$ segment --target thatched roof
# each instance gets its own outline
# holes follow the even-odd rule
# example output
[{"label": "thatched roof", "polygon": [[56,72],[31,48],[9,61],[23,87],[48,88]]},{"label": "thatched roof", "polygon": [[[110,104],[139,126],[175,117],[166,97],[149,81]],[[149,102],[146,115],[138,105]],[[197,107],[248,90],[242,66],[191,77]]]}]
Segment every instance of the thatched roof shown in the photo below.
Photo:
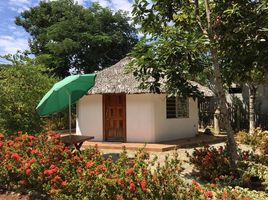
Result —
[{"label": "thatched roof", "polygon": [[[97,73],[95,85],[89,92],[89,94],[94,94],[115,93],[140,94],[143,93],[150,93],[150,89],[143,89],[139,88],[140,83],[137,81],[132,73],[126,73],[124,69],[124,65],[125,66],[130,62],[130,58],[126,57],[114,65],[103,70],[98,72]],[[213,92],[208,88],[199,84],[196,82],[190,81],[192,85],[197,86],[200,91],[204,93],[205,96],[214,96]],[[165,93],[162,88],[162,93]]]}]

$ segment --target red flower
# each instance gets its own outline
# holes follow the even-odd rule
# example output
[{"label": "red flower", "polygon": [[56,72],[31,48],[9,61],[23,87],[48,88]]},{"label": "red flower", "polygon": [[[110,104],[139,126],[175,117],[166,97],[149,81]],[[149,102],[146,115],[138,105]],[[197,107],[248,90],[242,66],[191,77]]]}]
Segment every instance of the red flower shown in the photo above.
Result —
[{"label": "red flower", "polygon": [[36,159],[31,159],[29,162],[29,164],[35,163],[36,161]]},{"label": "red flower", "polygon": [[223,192],[222,193],[222,198],[223,200],[227,199],[227,197],[228,193],[225,191]]},{"label": "red flower", "polygon": [[31,169],[26,169],[26,172],[25,172],[27,176],[31,171]]},{"label": "red flower", "polygon": [[0,146],[1,148],[4,144],[4,142],[0,141]]},{"label": "red flower", "polygon": [[62,181],[61,186],[65,186],[66,184],[66,182],[64,181]]},{"label": "red flower", "polygon": [[20,156],[18,153],[13,153],[12,156],[12,158],[16,160],[17,161],[19,161],[21,157]]},{"label": "red flower", "polygon": [[36,149],[32,149],[34,150],[31,150],[31,154],[38,154],[39,152],[40,151]]},{"label": "red flower", "polygon": [[49,175],[53,174],[53,170],[46,170],[42,173],[44,173],[44,175]]},{"label": "red flower", "polygon": [[11,140],[8,140],[7,143],[10,147],[11,146],[15,143]]},{"label": "red flower", "polygon": [[20,181],[20,184],[25,185],[27,184],[27,180],[24,179]]},{"label": "red flower", "polygon": [[131,181],[129,188],[130,191],[133,192],[136,190],[136,187],[134,183],[132,182]]},{"label": "red flower", "polygon": [[146,191],[146,181],[143,179],[140,183],[141,189],[144,191]]},{"label": "red flower", "polygon": [[205,195],[206,196],[210,198],[214,197],[213,196],[213,192],[212,191],[208,191],[204,193]]},{"label": "red flower", "polygon": [[22,135],[22,131],[18,131],[17,133],[19,137],[20,136]]},{"label": "red flower", "polygon": [[51,164],[50,169],[54,169],[56,166],[53,164]]},{"label": "red flower", "polygon": [[56,188],[52,188],[50,192],[52,193],[52,194],[57,192],[58,190]]},{"label": "red flower", "polygon": [[34,136],[30,135],[27,137],[31,140],[34,140],[36,138]]},{"label": "red flower", "polygon": [[130,168],[126,170],[126,174],[128,174],[129,175],[134,173],[134,168]]},{"label": "red flower", "polygon": [[57,176],[55,176],[51,181],[50,180],[51,184],[55,183],[59,180],[62,181],[61,177]]},{"label": "red flower", "polygon": [[117,194],[116,199],[117,200],[123,200],[123,197],[121,195]]},{"label": "red flower", "polygon": [[242,197],[244,198],[240,198],[239,200],[251,200],[250,197]]},{"label": "red flower", "polygon": [[86,164],[85,168],[87,169],[93,165],[93,161],[89,160]]}]

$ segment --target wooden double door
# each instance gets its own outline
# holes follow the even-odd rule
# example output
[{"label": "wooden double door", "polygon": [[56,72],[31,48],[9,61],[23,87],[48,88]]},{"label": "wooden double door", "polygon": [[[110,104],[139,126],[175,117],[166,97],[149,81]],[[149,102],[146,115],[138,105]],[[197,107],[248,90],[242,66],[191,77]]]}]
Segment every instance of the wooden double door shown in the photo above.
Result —
[{"label": "wooden double door", "polygon": [[107,141],[115,141],[126,142],[126,95],[124,94],[104,94],[103,97],[103,120],[104,140]]}]

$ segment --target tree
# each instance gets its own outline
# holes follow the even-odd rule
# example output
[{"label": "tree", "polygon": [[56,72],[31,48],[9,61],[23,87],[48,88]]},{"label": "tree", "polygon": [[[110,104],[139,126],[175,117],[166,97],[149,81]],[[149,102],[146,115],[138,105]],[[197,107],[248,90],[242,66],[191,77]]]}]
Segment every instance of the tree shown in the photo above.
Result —
[{"label": "tree", "polygon": [[250,133],[253,133],[256,125],[255,108],[255,103],[257,87],[259,85],[267,82],[268,62],[268,34],[267,30],[268,24],[267,15],[267,2],[259,2],[255,2],[235,4],[230,2],[228,3],[224,3],[218,2],[217,12],[222,14],[219,17],[218,30],[220,39],[219,41],[219,45],[222,50],[221,53],[221,57],[225,57],[221,64],[223,67],[225,80],[230,84],[234,82],[242,84],[247,84],[249,89],[249,127]]},{"label": "tree", "polygon": [[42,65],[37,62],[39,61],[35,59],[31,59],[27,56],[21,53],[16,53],[18,54],[5,56],[3,57],[12,63],[8,65],[2,65],[0,72],[0,89],[0,127],[1,131],[13,133],[17,131],[24,131],[32,133],[36,132],[40,132],[42,129],[42,121],[37,113],[35,109],[38,103],[42,97],[48,90],[56,80],[56,79],[46,73],[47,69]]},{"label": "tree", "polygon": [[72,0],[61,0],[57,1],[49,2],[40,1],[39,5],[23,12],[16,19],[16,24],[23,27],[31,36],[29,43],[32,53],[37,56],[47,54],[43,62],[52,69],[59,76],[63,77],[69,74],[70,70],[74,72],[81,72],[90,73],[113,64],[122,59],[130,51],[137,41],[137,37],[135,28],[129,24],[129,19],[126,12],[119,11],[113,12],[108,8],[103,8],[97,4],[93,4],[88,8],[75,4]]},{"label": "tree", "polygon": [[[236,9],[235,5],[241,5],[254,4],[258,2],[245,0],[235,1],[217,1],[199,0],[191,1],[183,0],[179,1],[169,0],[159,1],[157,0],[150,4],[145,0],[136,0],[133,8],[134,22],[142,27],[140,30],[145,34],[145,38],[138,44],[130,54],[133,58],[131,66],[136,77],[144,82],[143,86],[149,87],[154,91],[159,92],[160,83],[164,80],[168,92],[172,94],[181,94],[191,96],[198,94],[195,88],[186,80],[194,79],[200,75],[207,75],[211,87],[214,91],[218,99],[223,124],[227,132],[228,144],[228,150],[232,159],[232,166],[236,168],[236,162],[238,158],[236,143],[234,139],[234,132],[231,126],[231,120],[225,93],[225,84],[228,76],[227,71],[238,70],[238,66],[231,63],[232,59],[228,59],[225,55],[228,45],[222,46],[221,40],[223,35],[236,43],[240,43],[232,37],[235,33],[228,34],[222,30],[219,31],[219,24],[227,22],[222,20],[220,16],[226,12],[231,12],[236,13],[240,11]],[[248,24],[244,18],[243,23]],[[226,23],[232,24],[232,20]],[[248,18],[253,16],[244,16]],[[223,9],[219,8],[224,5]],[[231,52],[235,50],[229,49]]]}]

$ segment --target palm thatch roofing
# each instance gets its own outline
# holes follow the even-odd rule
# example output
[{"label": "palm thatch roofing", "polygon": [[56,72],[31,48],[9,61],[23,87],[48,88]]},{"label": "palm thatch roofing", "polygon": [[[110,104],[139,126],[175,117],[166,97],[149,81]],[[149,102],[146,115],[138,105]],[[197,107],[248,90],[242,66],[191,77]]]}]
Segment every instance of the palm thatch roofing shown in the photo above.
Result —
[{"label": "palm thatch roofing", "polygon": [[[130,62],[130,58],[126,57],[124,58],[114,65],[98,72],[96,78],[95,82],[95,86],[89,91],[89,94],[98,94],[115,93],[138,94],[151,93],[149,89],[145,89],[138,87],[140,86],[140,82],[139,81],[135,79],[134,75],[131,73],[126,73],[124,69],[126,65]],[[189,82],[194,86],[198,86],[197,87],[200,92],[203,92],[206,97],[214,96],[214,93],[208,88],[199,84],[199,83],[192,81]],[[161,93],[165,93],[164,89],[161,89]]]}]

